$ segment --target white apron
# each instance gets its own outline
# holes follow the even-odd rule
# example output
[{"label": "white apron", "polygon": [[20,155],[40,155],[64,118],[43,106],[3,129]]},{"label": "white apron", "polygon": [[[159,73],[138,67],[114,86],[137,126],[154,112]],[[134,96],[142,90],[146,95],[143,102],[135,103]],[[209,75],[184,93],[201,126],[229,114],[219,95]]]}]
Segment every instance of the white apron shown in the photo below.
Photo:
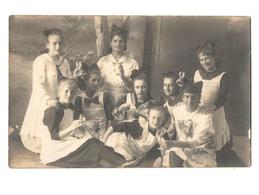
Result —
[{"label": "white apron", "polygon": [[140,117],[139,120],[140,125],[143,129],[142,136],[137,139],[132,138],[131,134],[127,136],[126,133],[122,132],[114,132],[108,139],[106,143],[106,145],[111,147],[115,150],[114,151],[122,155],[123,155],[126,160],[131,160],[143,157],[156,143],[156,139],[148,130],[148,123],[144,118]]},{"label": "white apron", "polygon": [[[196,71],[194,77],[194,81],[195,83],[201,81],[203,82],[202,90],[201,95],[201,105],[204,106],[208,105],[213,104],[218,96],[219,91],[220,87],[220,83],[222,76],[226,73],[224,72],[217,76],[209,80],[202,79],[201,75],[200,75],[199,71]],[[220,150],[229,140],[230,142],[230,130],[225,118],[225,113],[224,108],[223,106],[212,112],[213,116],[213,124],[216,134],[215,132],[215,137],[214,139],[216,150]]]},{"label": "white apron", "polygon": [[[42,134],[42,138],[41,151],[40,158],[42,163],[45,164],[53,162],[68,155],[76,150],[89,139],[92,138],[92,134],[91,136],[87,131],[84,137],[79,139],[74,137],[72,131],[67,135],[61,137],[60,136],[61,140],[52,140],[49,132],[48,127],[44,125],[40,127],[43,133]],[[65,130],[72,124],[73,120],[73,111],[69,109],[65,109],[67,110],[64,110],[64,115],[59,125],[60,131],[60,133]]]}]

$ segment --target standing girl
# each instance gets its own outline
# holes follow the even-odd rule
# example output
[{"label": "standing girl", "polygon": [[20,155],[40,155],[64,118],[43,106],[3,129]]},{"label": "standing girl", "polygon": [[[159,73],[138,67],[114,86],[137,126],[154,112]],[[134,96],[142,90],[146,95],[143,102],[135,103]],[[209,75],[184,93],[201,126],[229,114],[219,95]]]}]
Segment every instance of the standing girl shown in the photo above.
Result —
[{"label": "standing girl", "polygon": [[40,152],[42,132],[41,132],[39,127],[42,123],[44,110],[48,107],[57,105],[57,97],[58,79],[63,76],[67,77],[71,77],[70,67],[68,62],[61,54],[64,43],[63,36],[61,30],[57,29],[50,29],[43,32],[44,36],[46,39],[46,53],[41,55],[36,58],[33,64],[32,87],[32,92],[28,107],[25,116],[21,130],[20,134],[23,145],[28,149],[33,152],[38,153]]},{"label": "standing girl", "polygon": [[196,49],[197,54],[201,67],[202,68],[195,72],[194,78],[194,82],[202,81],[203,85],[201,95],[201,105],[206,106],[209,112],[212,112],[213,116],[213,123],[215,131],[215,137],[214,141],[217,152],[217,158],[219,167],[226,156],[227,158],[226,153],[229,149],[232,144],[230,137],[230,132],[229,127],[226,121],[225,116],[224,106],[227,94],[228,88],[227,90],[228,78],[226,72],[222,71],[218,64],[215,60],[215,43],[211,41],[207,41],[204,45],[199,45]]},{"label": "standing girl", "polygon": [[112,101],[112,106],[114,107],[120,105],[125,99],[126,95],[130,90],[132,73],[139,69],[137,62],[131,57],[123,52],[126,50],[128,33],[125,26],[118,27],[115,25],[113,25],[111,31],[111,53],[101,58],[97,63],[104,81],[104,88],[109,94]]}]

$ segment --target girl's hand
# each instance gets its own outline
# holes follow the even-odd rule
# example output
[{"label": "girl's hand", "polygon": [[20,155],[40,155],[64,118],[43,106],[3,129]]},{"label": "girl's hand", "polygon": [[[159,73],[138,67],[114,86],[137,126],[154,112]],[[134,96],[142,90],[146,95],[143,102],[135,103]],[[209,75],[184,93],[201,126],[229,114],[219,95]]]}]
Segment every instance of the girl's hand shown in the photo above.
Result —
[{"label": "girl's hand", "polygon": [[58,102],[57,99],[53,98],[47,100],[47,105],[49,106],[53,106],[53,107],[57,106]]},{"label": "girl's hand", "polygon": [[82,126],[84,124],[80,121],[82,120],[74,120],[70,126],[71,129],[74,130]]},{"label": "girl's hand", "polygon": [[192,149],[193,148],[207,148],[211,146],[212,146],[213,142],[213,136],[209,136],[211,137],[204,137],[194,141],[193,140],[190,144]]},{"label": "girl's hand", "polygon": [[72,133],[73,135],[73,131],[78,128],[82,126],[83,124],[80,120],[77,120],[73,121],[71,125],[64,130],[59,133],[60,137],[62,137],[67,136],[65,135]]},{"label": "girl's hand", "polygon": [[160,131],[156,131],[156,137],[158,144],[159,144],[162,156],[164,156],[165,152],[167,149],[167,145],[165,139],[163,138],[163,134],[164,135],[162,131],[158,132]]},{"label": "girl's hand", "polygon": [[184,84],[185,72],[181,71],[179,71],[178,77],[179,77],[176,82],[178,86],[183,87]]},{"label": "girl's hand", "polygon": [[213,135],[207,136],[209,135],[202,137],[200,137],[199,141],[200,139],[200,147],[205,148],[210,148],[214,147],[214,141],[213,143],[214,137]]},{"label": "girl's hand", "polygon": [[73,78],[76,78],[81,76],[85,76],[86,74],[82,69],[82,62],[81,61],[77,61],[76,64],[76,68],[74,70],[73,74]]},{"label": "girl's hand", "polygon": [[204,108],[204,112],[207,114],[211,113],[216,110],[216,106],[213,104],[208,105],[203,107]]},{"label": "girl's hand", "polygon": [[84,137],[85,135],[85,134],[84,130],[83,130],[79,128],[75,129],[73,132],[73,136],[79,139]]},{"label": "girl's hand", "polygon": [[78,61],[74,64],[76,65],[76,69],[81,70],[82,66],[82,62],[80,61]]}]

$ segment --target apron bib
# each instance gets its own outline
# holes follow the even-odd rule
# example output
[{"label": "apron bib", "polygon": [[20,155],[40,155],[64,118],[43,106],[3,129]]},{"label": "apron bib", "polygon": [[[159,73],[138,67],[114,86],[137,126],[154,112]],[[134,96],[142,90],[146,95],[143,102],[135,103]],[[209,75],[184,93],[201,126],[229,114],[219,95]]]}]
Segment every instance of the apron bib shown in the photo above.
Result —
[{"label": "apron bib", "polygon": [[[196,71],[195,74],[194,78],[194,82],[197,82],[202,81],[203,83],[201,95],[201,103],[199,103],[203,106],[206,106],[214,103],[218,95],[220,87],[220,83],[222,76],[226,73],[224,72],[217,76],[209,80],[202,79],[201,75],[200,75],[199,71]],[[227,123],[225,117],[225,112],[223,107],[219,107],[216,111],[213,111],[213,124],[215,131],[215,137],[214,139],[216,150],[220,150],[229,140],[230,142],[230,131]]]}]

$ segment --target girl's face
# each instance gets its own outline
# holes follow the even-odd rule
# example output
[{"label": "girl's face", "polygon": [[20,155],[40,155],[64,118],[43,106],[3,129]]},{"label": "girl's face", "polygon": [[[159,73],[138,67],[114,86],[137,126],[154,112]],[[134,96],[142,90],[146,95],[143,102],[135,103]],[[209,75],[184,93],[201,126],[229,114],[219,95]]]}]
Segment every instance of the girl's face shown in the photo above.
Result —
[{"label": "girl's face", "polygon": [[47,52],[51,55],[49,56],[58,56],[62,50],[63,46],[63,42],[62,38],[58,35],[52,34],[54,35],[49,35],[48,37],[48,41],[46,45],[46,46],[49,51]]},{"label": "girl's face", "polygon": [[184,92],[183,95],[183,97],[182,97],[184,104],[185,102],[186,110],[190,112],[195,111],[199,103],[199,101],[200,99],[198,94],[194,93],[190,93]]},{"label": "girl's face", "polygon": [[60,89],[58,92],[59,102],[64,104],[68,104],[71,103],[76,93],[76,89],[71,86],[68,84],[63,84],[65,85],[61,88]]},{"label": "girl's face", "polygon": [[134,83],[134,91],[136,95],[138,100],[142,100],[146,98],[147,97],[148,89],[146,81],[141,79],[142,80],[135,80]]},{"label": "girl's face", "polygon": [[148,122],[149,120],[149,127],[154,129],[159,128],[163,125],[164,119],[164,114],[162,110],[157,110],[153,109],[155,110],[150,110],[149,113]]},{"label": "girl's face", "polygon": [[199,56],[199,60],[202,67],[208,72],[212,72],[216,70],[215,61],[213,57],[213,56],[202,53],[200,53]]},{"label": "girl's face", "polygon": [[175,87],[175,82],[173,78],[166,78],[166,76],[163,80],[163,90],[165,95],[170,96],[173,94]]},{"label": "girl's face", "polygon": [[121,37],[117,35],[116,35],[112,38],[111,43],[112,51],[115,52],[123,52],[125,48],[125,44],[126,44],[124,39]]},{"label": "girl's face", "polygon": [[92,73],[89,78],[88,81],[88,85],[91,89],[95,91],[100,87],[101,79],[101,75],[98,73]]}]

